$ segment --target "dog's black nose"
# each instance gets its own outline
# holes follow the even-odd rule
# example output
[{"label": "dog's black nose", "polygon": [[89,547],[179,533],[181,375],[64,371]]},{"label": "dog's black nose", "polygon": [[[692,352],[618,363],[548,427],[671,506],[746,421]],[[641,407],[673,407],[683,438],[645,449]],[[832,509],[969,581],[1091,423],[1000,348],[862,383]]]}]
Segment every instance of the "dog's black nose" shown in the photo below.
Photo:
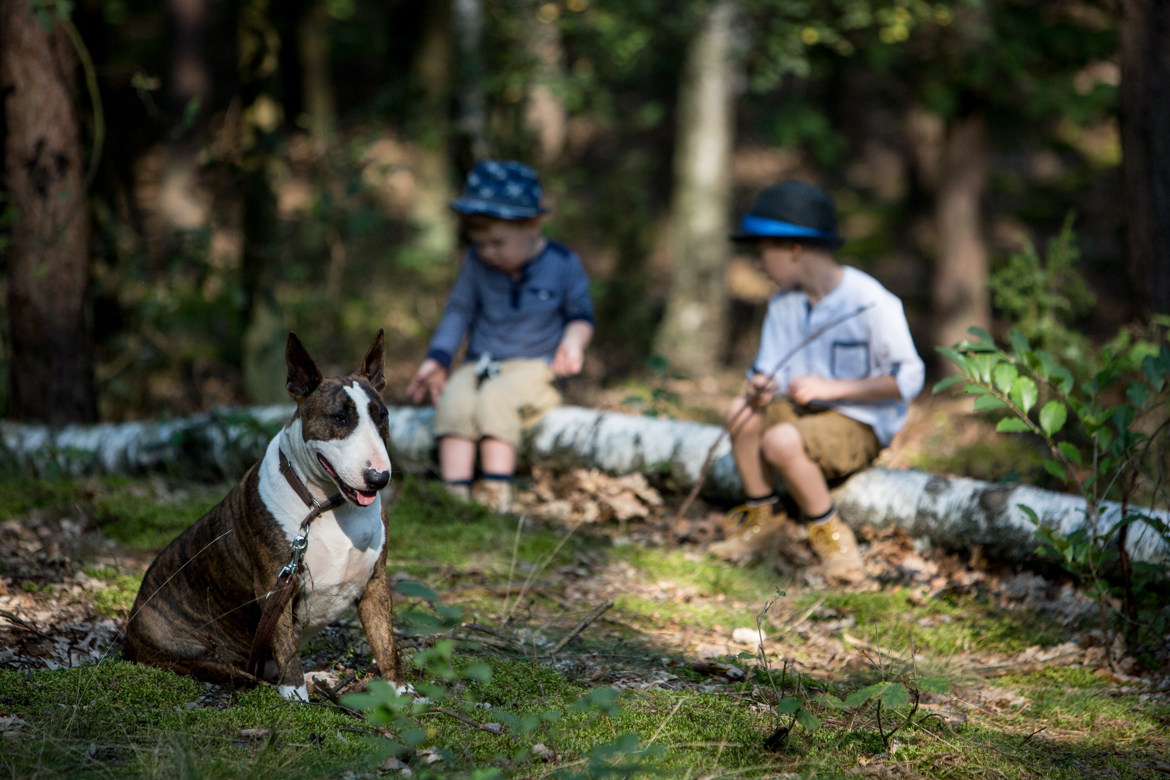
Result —
[{"label": "dog's black nose", "polygon": [[366,485],[373,490],[380,490],[386,487],[390,480],[390,471],[377,471],[373,469],[365,469],[363,475]]}]

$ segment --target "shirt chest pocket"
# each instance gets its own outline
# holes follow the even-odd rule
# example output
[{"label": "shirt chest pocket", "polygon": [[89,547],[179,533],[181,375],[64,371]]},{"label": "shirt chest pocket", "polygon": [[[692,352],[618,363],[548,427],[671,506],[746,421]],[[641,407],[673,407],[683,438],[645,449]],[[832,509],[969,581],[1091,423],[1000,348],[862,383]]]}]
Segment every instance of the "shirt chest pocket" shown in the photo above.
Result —
[{"label": "shirt chest pocket", "polygon": [[560,296],[556,290],[545,287],[531,287],[526,290],[527,304],[531,307],[539,309],[552,309],[560,306]]},{"label": "shirt chest pocket", "polygon": [[831,361],[831,370],[833,378],[840,379],[863,379],[868,377],[870,373],[870,355],[868,342],[843,342],[839,341],[832,344]]}]

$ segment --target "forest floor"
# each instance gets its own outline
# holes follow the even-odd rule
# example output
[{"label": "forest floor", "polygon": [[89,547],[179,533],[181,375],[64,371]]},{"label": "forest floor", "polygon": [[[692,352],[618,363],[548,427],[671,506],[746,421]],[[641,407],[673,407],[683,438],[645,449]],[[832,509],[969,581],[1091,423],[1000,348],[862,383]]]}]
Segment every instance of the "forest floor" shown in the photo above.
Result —
[{"label": "forest floor", "polygon": [[[0,484],[0,775],[23,778],[204,777],[580,777],[660,775],[691,778],[742,777],[1150,778],[1170,776],[1170,676],[1146,669],[1106,632],[1097,606],[1066,581],[930,549],[897,532],[863,528],[867,579],[855,588],[828,588],[799,546],[748,568],[735,568],[704,554],[703,546],[719,534],[716,511],[700,506],[682,524],[671,521],[678,496],[663,498],[641,480],[583,472],[537,475],[519,493],[525,521],[452,500],[429,482],[408,478],[398,486],[390,516],[389,572],[396,588],[396,614],[407,659],[430,659],[421,687],[445,668],[447,697],[389,729],[328,701],[364,686],[373,663],[356,617],[335,623],[303,650],[304,666],[331,689],[311,705],[284,703],[270,686],[240,692],[119,661],[119,632],[152,554],[221,498],[228,486],[201,486],[158,479],[12,480]],[[829,704],[882,681],[901,682],[921,699],[915,715],[894,695],[880,725],[874,702],[844,708]],[[416,744],[398,759],[384,754],[387,734]],[[425,650],[448,648],[447,638],[457,642],[449,667]],[[556,644],[584,622],[579,635],[559,650]],[[596,691],[620,690],[614,702]]]}]

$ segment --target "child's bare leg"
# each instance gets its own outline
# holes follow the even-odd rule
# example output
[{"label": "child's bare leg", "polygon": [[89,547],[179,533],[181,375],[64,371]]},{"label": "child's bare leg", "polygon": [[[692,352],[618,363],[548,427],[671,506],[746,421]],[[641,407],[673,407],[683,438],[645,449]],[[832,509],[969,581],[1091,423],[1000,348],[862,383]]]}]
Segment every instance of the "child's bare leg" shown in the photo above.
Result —
[{"label": "child's bare leg", "polygon": [[784,423],[770,427],[762,436],[762,451],[764,456],[778,471],[791,496],[806,516],[816,517],[830,510],[832,503],[826,480],[819,466],[810,459],[807,453],[799,430],[791,424]]},{"label": "child's bare leg", "polygon": [[733,456],[748,498],[770,495],[773,490],[767,467],[761,458],[761,435],[763,431],[763,416],[758,409],[740,413],[747,404],[747,400],[741,397],[733,400],[728,412],[727,420],[731,426],[731,437]]},{"label": "child's bare leg", "polygon": [[444,482],[465,482],[471,480],[474,470],[476,447],[473,441],[454,436],[445,436],[439,439],[439,457],[440,473]]},{"label": "child's bare leg", "polygon": [[501,440],[486,436],[479,442],[483,480],[473,488],[473,499],[500,513],[510,512],[511,507],[511,479],[515,470],[516,450],[512,445]]},{"label": "child's bare leg", "polygon": [[770,427],[763,435],[763,453],[768,462],[776,467],[790,493],[805,517],[809,519],[808,541],[822,563],[824,574],[831,579],[855,582],[863,578],[863,564],[856,540],[850,528],[840,521],[834,508],[824,475],[819,466],[808,457],[799,429],[787,423]]},{"label": "child's bare leg", "polygon": [[516,452],[512,445],[494,438],[486,437],[481,440],[480,445],[481,466],[485,474],[502,475],[511,475],[515,472]]}]

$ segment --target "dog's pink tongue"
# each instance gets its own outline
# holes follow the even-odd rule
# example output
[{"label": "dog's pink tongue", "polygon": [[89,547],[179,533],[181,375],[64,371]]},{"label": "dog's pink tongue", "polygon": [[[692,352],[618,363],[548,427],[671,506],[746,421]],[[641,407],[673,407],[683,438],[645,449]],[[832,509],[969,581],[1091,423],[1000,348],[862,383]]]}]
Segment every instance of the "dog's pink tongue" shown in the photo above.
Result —
[{"label": "dog's pink tongue", "polygon": [[364,506],[368,506],[372,504],[377,496],[376,492],[355,491],[359,505]]}]

